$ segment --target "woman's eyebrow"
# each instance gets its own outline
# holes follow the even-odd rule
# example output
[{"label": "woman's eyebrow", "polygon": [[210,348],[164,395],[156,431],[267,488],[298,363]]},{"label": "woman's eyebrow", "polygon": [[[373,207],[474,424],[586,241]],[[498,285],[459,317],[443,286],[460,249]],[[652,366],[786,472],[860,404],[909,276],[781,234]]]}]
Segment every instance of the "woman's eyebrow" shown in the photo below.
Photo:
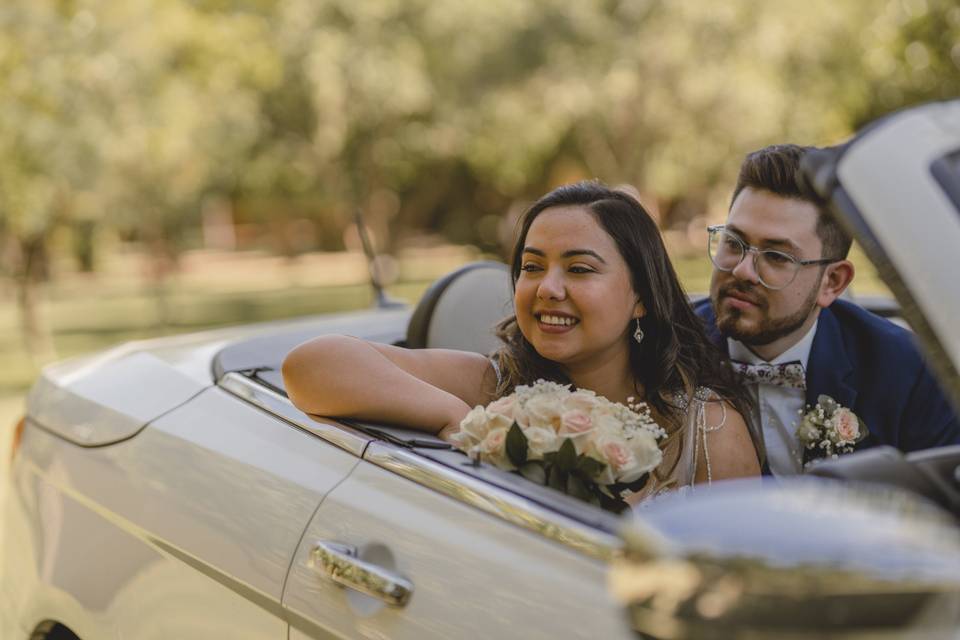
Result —
[{"label": "woman's eyebrow", "polygon": [[587,249],[572,249],[567,251],[562,254],[564,258],[572,257],[576,256],[585,255],[591,256],[599,261],[604,264],[607,262],[597,253],[591,250]]},{"label": "woman's eyebrow", "polygon": [[[563,258],[568,258],[583,255],[585,255],[593,257],[603,264],[606,264],[606,260],[596,252],[588,249],[572,249],[565,251],[562,255]],[[539,256],[544,257],[546,256],[545,252],[534,247],[525,246],[522,253],[530,253]]]}]

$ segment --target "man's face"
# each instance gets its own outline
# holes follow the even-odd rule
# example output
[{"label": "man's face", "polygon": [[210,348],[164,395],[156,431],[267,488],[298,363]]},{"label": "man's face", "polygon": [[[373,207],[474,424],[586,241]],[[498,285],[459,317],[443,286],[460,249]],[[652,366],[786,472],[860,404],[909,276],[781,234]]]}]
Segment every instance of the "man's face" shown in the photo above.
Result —
[{"label": "man's face", "polygon": [[[771,290],[761,284],[754,267],[753,254],[748,252],[742,262],[730,272],[713,270],[710,295],[717,317],[717,325],[721,332],[751,347],[767,347],[777,355],[797,342],[813,324],[819,311],[817,304],[823,269],[816,266],[801,267],[794,280],[781,290]],[[745,243],[761,249],[772,249],[790,254],[802,260],[820,259],[822,251],[822,242],[815,232],[818,210],[813,204],[796,199],[780,197],[769,192],[746,188],[739,194],[731,207],[727,220],[727,230],[735,234]]]}]

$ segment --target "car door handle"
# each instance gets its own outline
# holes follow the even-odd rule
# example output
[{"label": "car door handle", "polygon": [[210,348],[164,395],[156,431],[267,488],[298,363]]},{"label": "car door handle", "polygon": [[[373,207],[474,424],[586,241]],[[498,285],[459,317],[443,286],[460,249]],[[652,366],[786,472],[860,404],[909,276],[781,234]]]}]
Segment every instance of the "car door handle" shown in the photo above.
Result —
[{"label": "car door handle", "polygon": [[362,560],[358,556],[356,547],[334,542],[318,541],[311,552],[311,565],[319,570],[336,583],[378,599],[392,606],[402,607],[406,605],[413,591],[413,584],[405,578],[387,569]]}]

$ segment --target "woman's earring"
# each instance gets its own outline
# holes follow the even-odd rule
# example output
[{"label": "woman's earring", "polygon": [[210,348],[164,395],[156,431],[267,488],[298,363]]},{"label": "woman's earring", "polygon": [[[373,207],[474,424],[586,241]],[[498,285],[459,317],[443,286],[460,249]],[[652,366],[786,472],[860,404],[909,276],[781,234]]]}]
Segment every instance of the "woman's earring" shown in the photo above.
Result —
[{"label": "woman's earring", "polygon": [[644,337],[644,333],[641,327],[640,322],[639,316],[636,320],[637,325],[635,330],[633,334],[634,339],[638,344],[642,343]]}]

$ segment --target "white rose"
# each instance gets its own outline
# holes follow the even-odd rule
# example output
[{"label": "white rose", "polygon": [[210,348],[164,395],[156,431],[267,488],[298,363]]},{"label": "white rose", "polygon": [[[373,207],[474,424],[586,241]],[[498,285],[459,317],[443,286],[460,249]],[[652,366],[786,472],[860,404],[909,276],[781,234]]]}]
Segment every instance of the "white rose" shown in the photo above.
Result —
[{"label": "white rose", "polygon": [[529,460],[538,460],[543,459],[544,454],[558,450],[561,440],[552,429],[533,427],[527,427],[523,432],[527,439]]},{"label": "white rose", "polygon": [[563,408],[567,411],[581,411],[589,414],[598,403],[596,395],[593,391],[580,389],[568,395],[563,401]]},{"label": "white rose", "polygon": [[484,407],[478,405],[471,410],[461,421],[458,432],[451,435],[449,440],[455,447],[466,451],[483,440],[490,428],[489,422]]},{"label": "white rose", "polygon": [[641,474],[656,468],[662,461],[663,455],[655,434],[649,431],[644,429],[635,434],[627,443],[631,450],[637,462],[638,467],[642,470]]},{"label": "white rose", "polygon": [[560,398],[553,394],[541,394],[530,398],[526,403],[524,408],[529,421],[529,425],[533,427],[550,428],[556,432],[560,428],[562,405]]},{"label": "white rose", "polygon": [[591,418],[598,432],[605,434],[614,435],[622,434],[623,430],[623,424],[619,418],[614,415],[607,409],[599,409],[592,412]]}]

